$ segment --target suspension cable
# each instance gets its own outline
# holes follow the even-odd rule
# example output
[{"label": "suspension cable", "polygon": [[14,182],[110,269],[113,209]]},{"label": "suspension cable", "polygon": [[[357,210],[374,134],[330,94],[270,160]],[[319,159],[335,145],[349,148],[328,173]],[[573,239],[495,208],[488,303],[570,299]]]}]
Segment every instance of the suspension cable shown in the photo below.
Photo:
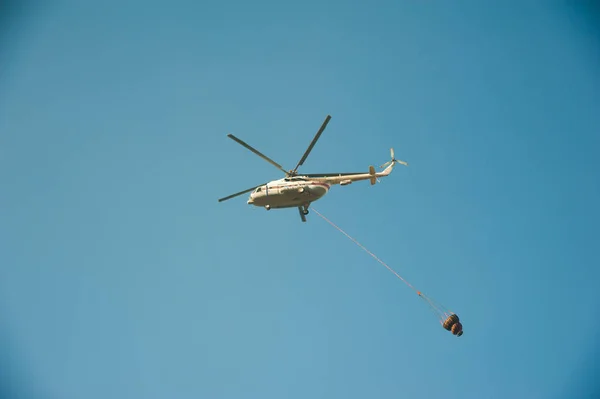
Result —
[{"label": "suspension cable", "polygon": [[441,323],[449,316],[454,313],[449,310],[432,299],[426,296],[420,291],[418,290],[393,269],[383,261],[343,230],[311,206],[311,208],[315,213],[332,226],[343,234],[377,261],[385,267],[410,288],[418,294],[427,303],[437,316]]},{"label": "suspension cable", "polygon": [[352,237],[316,210],[315,208],[311,207],[311,209],[327,222],[347,237],[376,260],[377,261],[384,266],[418,294],[420,294],[420,292],[414,288],[411,284],[402,277],[394,270],[365,247]]}]

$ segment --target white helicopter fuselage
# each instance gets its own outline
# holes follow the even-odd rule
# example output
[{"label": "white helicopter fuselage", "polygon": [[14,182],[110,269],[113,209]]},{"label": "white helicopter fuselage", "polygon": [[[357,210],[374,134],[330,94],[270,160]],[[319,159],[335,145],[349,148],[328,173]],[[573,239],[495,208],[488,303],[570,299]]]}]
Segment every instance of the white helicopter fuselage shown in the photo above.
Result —
[{"label": "white helicopter fuselage", "polygon": [[256,189],[250,195],[247,203],[255,206],[273,209],[298,207],[318,200],[328,193],[331,186],[329,183],[315,181],[311,179],[297,178],[284,178],[286,179],[274,180]]},{"label": "white helicopter fuselage", "polygon": [[255,189],[249,196],[247,203],[259,207],[264,207],[267,209],[274,209],[289,208],[305,206],[320,199],[327,194],[332,186],[337,184],[346,185],[356,181],[366,180],[370,180],[373,186],[379,177],[389,176],[395,163],[391,163],[386,169],[379,173],[376,173],[374,167],[370,167],[369,173],[320,177],[310,177],[302,176],[288,177],[272,181]]},{"label": "white helicopter fuselage", "polygon": [[295,168],[287,171],[279,164],[263,154],[242,140],[229,133],[228,137],[260,157],[284,173],[286,177],[246,189],[219,199],[219,202],[225,201],[251,191],[247,203],[258,207],[264,207],[266,210],[297,207],[302,221],[306,223],[306,216],[309,212],[310,205],[326,195],[332,186],[338,184],[344,186],[360,180],[370,180],[371,185],[377,184],[378,178],[389,175],[396,163],[407,165],[407,162],[395,160],[393,148],[390,149],[391,160],[380,166],[383,170],[377,174],[374,167],[370,165],[368,173],[362,173],[348,172],[342,173],[298,175],[298,169],[304,162],[329,122],[332,116],[328,115]]}]

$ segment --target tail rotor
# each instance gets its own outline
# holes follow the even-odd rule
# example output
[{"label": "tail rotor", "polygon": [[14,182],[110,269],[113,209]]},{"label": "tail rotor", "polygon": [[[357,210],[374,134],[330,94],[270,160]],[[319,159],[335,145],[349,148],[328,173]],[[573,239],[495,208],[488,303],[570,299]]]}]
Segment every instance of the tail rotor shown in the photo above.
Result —
[{"label": "tail rotor", "polygon": [[380,166],[381,169],[383,169],[392,164],[396,163],[408,166],[408,163],[404,161],[398,160],[395,157],[394,149],[392,148],[390,148],[390,152],[391,160],[387,162]]}]

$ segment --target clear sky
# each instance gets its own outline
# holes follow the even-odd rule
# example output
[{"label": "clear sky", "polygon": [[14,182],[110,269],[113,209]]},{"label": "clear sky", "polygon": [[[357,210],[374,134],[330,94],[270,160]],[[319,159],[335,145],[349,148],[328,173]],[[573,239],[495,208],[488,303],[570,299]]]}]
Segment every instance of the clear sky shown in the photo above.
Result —
[{"label": "clear sky", "polygon": [[[30,398],[232,398],[578,398],[593,387],[599,338],[600,108],[600,28],[595,10],[543,2],[321,2],[237,1],[225,2],[48,2],[14,12],[1,32],[0,107],[0,389]],[[336,186],[314,207],[364,244],[419,289],[459,314],[466,332],[459,339],[444,331],[422,300],[384,268],[312,212],[304,225],[295,209],[268,211],[246,205],[246,195],[220,204],[216,199],[283,175],[279,171],[226,137],[230,131],[291,170],[328,113],[333,118],[300,172],[365,171],[388,160],[390,146],[410,167],[399,166],[379,185]]]}]

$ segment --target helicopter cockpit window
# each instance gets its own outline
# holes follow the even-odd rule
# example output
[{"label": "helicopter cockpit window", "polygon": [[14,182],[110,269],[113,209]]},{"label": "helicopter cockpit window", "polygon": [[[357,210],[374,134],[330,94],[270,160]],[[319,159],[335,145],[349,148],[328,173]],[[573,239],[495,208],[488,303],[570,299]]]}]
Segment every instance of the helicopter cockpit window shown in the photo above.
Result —
[{"label": "helicopter cockpit window", "polygon": [[261,187],[258,187],[255,191],[256,193],[261,192]]}]

